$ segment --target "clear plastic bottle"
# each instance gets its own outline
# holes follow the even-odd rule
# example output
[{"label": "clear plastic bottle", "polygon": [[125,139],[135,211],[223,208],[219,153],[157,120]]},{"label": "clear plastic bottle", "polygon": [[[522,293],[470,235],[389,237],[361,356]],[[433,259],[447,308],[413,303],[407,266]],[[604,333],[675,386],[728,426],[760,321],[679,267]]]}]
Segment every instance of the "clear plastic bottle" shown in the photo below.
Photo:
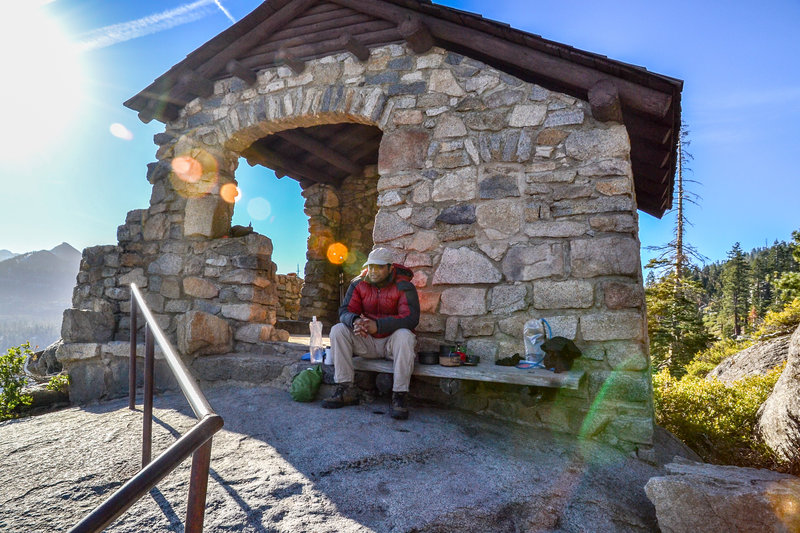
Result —
[{"label": "clear plastic bottle", "polygon": [[317,317],[313,315],[312,320],[309,324],[310,330],[310,341],[309,345],[310,363],[322,363],[324,358],[324,350],[322,340],[322,331],[323,325],[321,321],[317,321]]},{"label": "clear plastic bottle", "polygon": [[543,366],[542,364],[545,354],[541,346],[546,339],[545,328],[545,324],[543,320],[537,319],[531,319],[525,323],[523,333],[525,352],[525,360],[533,363],[538,366]]}]

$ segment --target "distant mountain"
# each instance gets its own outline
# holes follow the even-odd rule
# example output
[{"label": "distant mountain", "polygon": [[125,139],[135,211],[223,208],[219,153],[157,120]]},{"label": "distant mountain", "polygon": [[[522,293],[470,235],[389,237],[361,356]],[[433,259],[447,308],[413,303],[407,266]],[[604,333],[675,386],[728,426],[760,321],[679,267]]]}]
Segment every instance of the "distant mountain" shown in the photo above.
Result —
[{"label": "distant mountain", "polygon": [[5,249],[1,250],[0,251],[0,262],[4,261],[17,255],[19,255]]},{"label": "distant mountain", "polygon": [[49,251],[66,262],[75,262],[79,263],[82,256],[81,252],[76,249],[67,243],[63,242]]},{"label": "distant mountain", "polygon": [[29,317],[37,319],[60,318],[64,309],[70,307],[72,294],[80,264],[81,253],[67,243],[63,243],[50,250],[44,250],[19,254],[0,262],[0,318],[22,318]]}]

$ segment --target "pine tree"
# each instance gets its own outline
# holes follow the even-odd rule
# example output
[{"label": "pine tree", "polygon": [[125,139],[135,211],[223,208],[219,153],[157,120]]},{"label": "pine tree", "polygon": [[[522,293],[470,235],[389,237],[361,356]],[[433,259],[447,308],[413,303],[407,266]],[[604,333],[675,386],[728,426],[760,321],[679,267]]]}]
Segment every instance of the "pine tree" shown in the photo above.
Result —
[{"label": "pine tree", "polygon": [[[660,251],[659,255],[648,263],[649,272],[646,293],[651,355],[656,368],[668,367],[673,374],[682,374],[683,366],[690,361],[693,355],[708,344],[710,337],[703,322],[701,313],[702,287],[698,282],[689,279],[689,275],[696,271],[691,262],[692,258],[702,261],[705,259],[696,249],[687,243],[685,236],[687,227],[691,225],[686,214],[686,203],[697,203],[699,197],[685,188],[687,184],[697,182],[687,178],[691,171],[688,164],[692,157],[686,148],[689,144],[687,127],[683,123],[676,148],[678,153],[674,192],[675,238],[665,245],[651,248]],[[661,273],[660,279],[656,279],[653,270]]]},{"label": "pine tree", "polygon": [[743,333],[743,329],[749,310],[750,299],[749,295],[750,279],[750,269],[744,253],[741,248],[740,243],[736,242],[731,250],[727,253],[728,260],[724,266],[722,275],[723,287],[723,306],[721,319],[723,320],[723,332],[728,332],[726,326],[730,327],[732,320],[732,337],[738,337]]},{"label": "pine tree", "polygon": [[712,338],[703,322],[700,305],[703,295],[703,289],[699,282],[689,279],[679,279],[676,272],[672,272],[646,288],[648,331],[652,361],[655,369],[668,368],[672,374],[678,376],[682,375],[684,367],[697,352],[707,347]]},{"label": "pine tree", "polygon": [[665,245],[648,247],[649,249],[659,251],[659,255],[648,264],[648,268],[652,268],[663,273],[671,271],[675,273],[678,285],[684,279],[693,259],[703,263],[706,259],[697,249],[686,241],[686,230],[692,225],[687,216],[686,211],[687,204],[699,205],[700,196],[689,190],[687,186],[693,183],[697,185],[698,181],[688,178],[692,171],[689,165],[693,157],[688,150],[690,143],[688,137],[689,131],[686,122],[682,123],[676,148],[678,156],[675,177],[673,208],[670,212],[675,214],[674,239]]},{"label": "pine tree", "polygon": [[751,313],[752,317],[750,321],[753,325],[762,318],[771,309],[773,302],[773,272],[771,268],[767,249],[762,249],[756,254],[751,263],[751,268],[753,284],[751,289],[752,301]]},{"label": "pine tree", "polygon": [[793,241],[790,244],[786,245],[789,251],[791,261],[787,260],[788,264],[785,270],[776,273],[776,310],[782,309],[785,304],[797,298],[800,298],[800,275],[797,271],[800,261],[800,229],[792,232]]}]

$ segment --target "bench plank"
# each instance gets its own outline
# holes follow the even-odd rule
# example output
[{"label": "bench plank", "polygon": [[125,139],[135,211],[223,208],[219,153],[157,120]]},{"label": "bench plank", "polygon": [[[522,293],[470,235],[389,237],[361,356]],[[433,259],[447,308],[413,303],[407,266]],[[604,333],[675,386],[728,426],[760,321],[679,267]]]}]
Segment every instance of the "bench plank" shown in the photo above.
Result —
[{"label": "bench plank", "polygon": [[[485,363],[474,366],[447,367],[438,365],[422,365],[417,362],[412,375],[491,382],[507,383],[521,385],[555,388],[578,389],[585,371],[572,370],[558,374],[542,368],[522,369]],[[368,359],[361,357],[353,357],[353,365],[356,370],[393,373],[393,362],[385,359]]]}]

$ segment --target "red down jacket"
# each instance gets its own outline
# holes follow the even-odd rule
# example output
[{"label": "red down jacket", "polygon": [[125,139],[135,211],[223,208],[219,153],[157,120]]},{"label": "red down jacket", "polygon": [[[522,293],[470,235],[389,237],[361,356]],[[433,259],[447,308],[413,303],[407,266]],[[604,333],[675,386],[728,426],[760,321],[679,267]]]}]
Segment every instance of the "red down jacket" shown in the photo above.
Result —
[{"label": "red down jacket", "polygon": [[352,329],[354,322],[361,314],[376,321],[378,332],[372,336],[378,338],[386,337],[397,330],[403,328],[413,330],[419,322],[420,310],[417,292],[411,281],[413,274],[410,269],[402,265],[394,263],[388,280],[380,288],[367,280],[366,269],[351,282],[339,311],[340,321]]}]

